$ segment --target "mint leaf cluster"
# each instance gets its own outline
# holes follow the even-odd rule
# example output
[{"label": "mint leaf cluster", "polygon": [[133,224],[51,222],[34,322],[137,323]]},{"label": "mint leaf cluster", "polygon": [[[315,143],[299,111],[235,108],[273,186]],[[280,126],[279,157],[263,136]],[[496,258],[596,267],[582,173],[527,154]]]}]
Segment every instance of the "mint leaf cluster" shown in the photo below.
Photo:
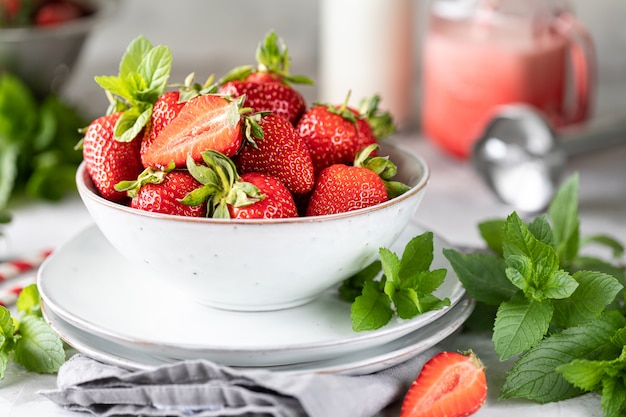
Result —
[{"label": "mint leaf cluster", "polygon": [[41,373],[55,373],[64,362],[66,358],[63,343],[56,333],[49,327],[42,317],[40,306],[40,297],[36,285],[32,284],[22,289],[17,302],[17,308],[20,315],[19,319],[12,316],[6,307],[0,305],[0,379],[3,378],[9,361],[12,354],[15,361],[30,371]]},{"label": "mint leaf cluster", "polygon": [[430,270],[433,259],[433,232],[426,232],[409,240],[400,259],[397,254],[386,248],[379,248],[379,259],[354,276],[345,281],[339,288],[340,296],[347,301],[352,302],[351,309],[352,328],[356,331],[374,330],[383,327],[396,315],[402,319],[410,319],[426,312],[440,309],[451,304],[448,298],[440,299],[432,293],[444,282],[447,273],[446,269]]},{"label": "mint leaf cluster", "polygon": [[155,47],[145,36],[139,36],[130,43],[121,60],[118,76],[96,76],[95,81],[108,93],[111,103],[108,113],[121,111],[122,115],[117,121],[114,132],[116,140],[128,142],[137,136],[150,120],[154,102],[165,92],[169,78],[172,64],[172,55],[169,48],[161,45]]},{"label": "mint leaf cluster", "polygon": [[493,220],[479,224],[480,232],[492,253],[464,254],[452,249],[445,249],[444,253],[470,296],[482,305],[472,319],[481,320],[491,328],[493,345],[500,360],[516,360],[500,392],[500,398],[525,398],[541,402],[559,401],[589,391],[601,393],[604,417],[623,415],[626,411],[626,397],[624,389],[624,350],[626,346],[626,319],[624,315],[624,270],[609,261],[583,254],[582,249],[590,243],[605,246],[617,260],[625,252],[622,244],[607,234],[581,238],[578,214],[578,175],[574,174],[560,187],[546,213],[526,222],[514,211],[505,219]]},{"label": "mint leaf cluster", "polygon": [[82,160],[82,154],[73,149],[81,137],[79,130],[85,123],[81,115],[73,108],[65,103],[57,96],[52,94],[45,97],[36,97],[33,91],[19,78],[7,72],[2,72],[0,76],[0,223],[10,222],[11,218],[8,208],[10,200],[20,194],[25,193],[31,197],[47,200],[60,200],[67,192],[75,189],[75,169]]}]

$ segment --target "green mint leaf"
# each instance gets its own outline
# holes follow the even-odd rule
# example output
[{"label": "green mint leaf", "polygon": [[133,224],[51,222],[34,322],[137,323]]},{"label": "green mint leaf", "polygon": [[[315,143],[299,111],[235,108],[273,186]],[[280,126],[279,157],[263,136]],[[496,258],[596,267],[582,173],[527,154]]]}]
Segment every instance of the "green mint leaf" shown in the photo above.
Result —
[{"label": "green mint leaf", "polygon": [[502,249],[504,230],[504,220],[500,219],[495,219],[493,220],[485,221],[478,224],[479,233],[489,248],[497,255],[502,256]]},{"label": "green mint leaf", "polygon": [[553,247],[555,245],[553,233],[546,214],[537,217],[532,221],[528,224],[528,228],[535,238],[547,245]]},{"label": "green mint leaf", "polygon": [[615,346],[620,347],[626,346],[626,328],[622,328],[622,329],[617,330],[611,339],[611,341]]},{"label": "green mint leaf", "polygon": [[519,358],[508,373],[500,395],[500,399],[513,398],[524,398],[544,403],[563,400],[578,395],[581,391],[568,382],[556,369],[561,365],[566,364],[577,359],[603,360],[615,358],[622,351],[611,342],[611,338],[616,331],[626,325],[626,318],[617,312],[609,312],[604,314],[597,319],[576,327],[572,327],[547,337]]},{"label": "green mint leaf", "polygon": [[579,248],[579,229],[578,206],[578,189],[579,179],[578,174],[574,174],[566,180],[557,191],[548,209],[548,214],[552,222],[557,253],[560,260],[565,263],[569,262],[577,255]]},{"label": "green mint leaf", "polygon": [[612,250],[612,255],[615,259],[621,257],[624,253],[624,248],[623,244],[614,238],[610,236],[606,235],[592,235],[580,238],[580,247],[586,246],[590,244],[598,244],[602,246],[606,247]]},{"label": "green mint leaf", "polygon": [[138,107],[134,107],[122,113],[115,126],[115,139],[121,142],[129,142],[136,138],[137,136],[147,124],[151,117],[153,105],[149,104]]},{"label": "green mint leaf", "polygon": [[396,308],[398,316],[403,319],[410,319],[422,313],[423,311],[419,298],[415,290],[409,288],[396,290],[392,297],[392,300]]},{"label": "green mint leaf", "polygon": [[553,313],[553,308],[549,301],[540,302],[536,300],[524,298],[523,294],[519,293],[509,301],[502,303],[498,309],[494,326],[493,341],[496,352],[501,360],[506,360],[529,349],[541,341],[547,332]]},{"label": "green mint leaf", "polygon": [[391,301],[388,296],[379,290],[378,283],[370,281],[365,283],[362,294],[356,298],[351,307],[351,311],[352,327],[354,331],[360,331],[375,330],[380,328],[387,324],[391,319],[393,315],[393,311],[391,307]]},{"label": "green mint leaf", "polygon": [[433,232],[426,232],[413,238],[408,242],[404,249],[401,260],[401,264],[399,272],[399,276],[402,280],[423,271],[428,271],[432,263],[434,255],[433,254],[434,249],[433,236]]},{"label": "green mint leaf", "polygon": [[165,46],[157,46],[148,52],[140,64],[138,72],[148,84],[146,90],[150,92],[150,96],[144,97],[143,101],[154,102],[159,96],[165,92],[167,85],[172,65],[172,55],[170,49]]},{"label": "green mint leaf", "polygon": [[3,141],[5,144],[12,143],[22,147],[27,146],[30,142],[37,124],[38,116],[38,108],[37,103],[33,94],[22,80],[15,76],[5,71],[0,74],[0,145]]},{"label": "green mint leaf", "polygon": [[624,269],[622,267],[614,265],[599,258],[587,256],[578,256],[566,266],[571,273],[584,270],[600,272],[610,275],[617,279],[622,285],[626,287],[626,277]]},{"label": "green mint leaf", "polygon": [[447,273],[447,269],[436,269],[438,270],[428,271],[428,270],[419,272],[407,278],[400,285],[401,288],[410,288],[414,290],[419,297],[423,297],[432,293],[444,283]]},{"label": "green mint leaf", "polygon": [[128,46],[121,60],[119,70],[119,74],[121,78],[126,78],[132,73],[137,73],[144,58],[153,48],[153,45],[145,36],[141,35],[133,40]]},{"label": "green mint leaf", "polygon": [[345,301],[352,302],[360,295],[366,282],[373,281],[380,273],[382,268],[381,263],[379,260],[373,262],[363,269],[344,281],[338,289],[340,298]]},{"label": "green mint leaf", "polygon": [[99,86],[105,90],[116,96],[124,98],[128,100],[133,94],[126,80],[116,76],[96,76],[94,79]]},{"label": "green mint leaf", "polygon": [[450,249],[444,249],[443,254],[447,258],[466,291],[469,296],[480,302],[496,306],[502,302],[510,299],[518,290],[507,278],[505,274],[505,263],[502,258],[491,255],[477,253],[467,254],[463,254],[457,251]]},{"label": "green mint leaf", "polygon": [[601,394],[601,405],[603,417],[623,417],[626,413],[626,385],[623,380],[612,378],[603,382],[603,388]]},{"label": "green mint leaf", "polygon": [[602,383],[605,376],[605,368],[614,368],[613,361],[598,361],[582,360],[578,359],[558,367],[555,369],[565,377],[565,379],[576,387],[589,392],[599,392],[602,388]]},{"label": "green mint leaf", "polygon": [[30,284],[22,289],[19,295],[17,300],[16,305],[18,311],[25,315],[31,315],[41,317],[40,299],[40,295],[36,284]]},{"label": "green mint leaf", "polygon": [[65,360],[65,353],[62,342],[56,334],[47,324],[42,318],[31,316],[26,316],[20,321],[19,332],[21,337],[16,342],[14,356],[15,361],[31,371],[39,373],[56,373]]},{"label": "green mint leaf", "polygon": [[[3,379],[6,372],[6,370],[9,360],[10,352],[11,350],[7,348],[0,348],[0,380]],[[2,339],[0,336],[0,340]]]},{"label": "green mint leaf", "polygon": [[0,343],[0,348],[10,344],[13,339],[15,328],[14,321],[8,309],[4,306],[0,306],[0,335],[3,336],[2,343]]},{"label": "green mint leaf", "polygon": [[379,248],[379,255],[384,275],[387,277],[387,281],[393,283],[399,287],[400,279],[399,275],[401,266],[401,262],[397,255],[393,252],[386,248]]},{"label": "green mint leaf", "polygon": [[617,279],[609,275],[600,272],[590,271],[579,271],[573,274],[573,278],[579,283],[578,287],[568,298],[556,301],[554,304],[555,309],[554,318],[555,325],[561,328],[573,327],[598,317],[606,307],[612,303],[617,295],[623,288]]},{"label": "green mint leaf", "polygon": [[528,256],[520,255],[510,255],[506,257],[506,265],[505,274],[512,284],[524,292],[525,294],[529,294],[534,289],[532,286],[534,282],[534,270],[532,261]]},{"label": "green mint leaf", "polygon": [[579,285],[577,281],[573,277],[563,270],[559,270],[552,274],[543,285],[542,290],[543,295],[547,298],[557,300],[564,299],[572,295]]}]

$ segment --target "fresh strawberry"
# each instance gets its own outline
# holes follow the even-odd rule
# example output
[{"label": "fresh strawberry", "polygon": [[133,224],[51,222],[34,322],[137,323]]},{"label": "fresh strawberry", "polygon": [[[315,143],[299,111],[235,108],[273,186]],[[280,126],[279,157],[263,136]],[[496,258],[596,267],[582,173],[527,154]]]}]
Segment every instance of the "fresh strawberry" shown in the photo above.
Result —
[{"label": "fresh strawberry", "polygon": [[127,181],[118,183],[116,189],[120,191],[127,191],[131,199],[130,207],[142,210],[167,214],[194,217],[204,217],[206,213],[206,205],[191,206],[180,202],[187,194],[202,186],[187,170],[174,170],[156,171],[149,167],[138,177],[137,181]]},{"label": "fresh strawberry", "polygon": [[229,206],[230,217],[240,219],[282,218],[297,217],[298,213],[292,195],[279,179],[266,174],[255,172],[246,173],[241,175],[241,180],[253,185],[258,188],[260,194],[264,196],[261,200],[250,205],[237,206],[233,205]]},{"label": "fresh strawberry", "polygon": [[313,84],[313,81],[308,77],[300,75],[292,75],[290,72],[290,58],[286,44],[283,39],[278,37],[274,31],[270,31],[258,46],[256,52],[256,65],[243,65],[235,68],[225,75],[220,81],[221,85],[234,80],[255,82],[260,83],[272,83],[274,82],[286,84]]},{"label": "fresh strawberry", "polygon": [[143,170],[139,153],[142,137],[141,133],[129,142],[122,142],[114,139],[114,128],[122,113],[117,112],[110,115],[103,116],[94,120],[87,128],[82,145],[83,158],[88,172],[94,184],[102,196],[108,200],[120,202],[127,200],[126,193],[115,190],[114,185],[123,180],[134,180]]},{"label": "fresh strawberry", "polygon": [[[318,104],[307,110],[296,125],[297,130],[309,147],[316,172],[320,172],[324,168],[333,164],[350,164],[358,152],[368,145],[375,144],[380,139],[393,130],[393,123],[388,113],[380,115],[377,108],[378,101],[376,96],[368,101],[363,101],[363,112],[348,106],[349,94],[343,105]],[[378,129],[378,137],[372,125],[374,121]],[[388,124],[383,126],[383,120],[387,120]]]},{"label": "fresh strawberry", "polygon": [[259,124],[264,136],[257,138],[253,138],[255,144],[246,144],[239,153],[233,159],[240,174],[251,172],[262,172],[277,178],[294,194],[304,194],[312,190],[314,183],[314,171],[309,149],[290,122],[272,113],[261,118]]},{"label": "fresh strawberry", "polygon": [[307,207],[306,215],[311,216],[342,213],[372,206],[382,203],[395,196],[403,193],[408,189],[406,185],[388,180],[396,174],[396,166],[386,158],[370,156],[378,146],[374,144],[367,147],[357,154],[353,165],[335,164],[325,168],[319,173]]},{"label": "fresh strawberry", "polygon": [[251,172],[240,176],[237,172],[234,162],[224,154],[211,150],[206,150],[202,155],[204,164],[196,164],[192,158],[188,158],[187,167],[190,173],[204,185],[190,193],[182,200],[184,204],[194,205],[207,204],[207,216],[217,218],[230,218],[249,219],[297,217],[297,210],[292,195],[286,187],[276,178],[266,174]]},{"label": "fresh strawberry", "polygon": [[471,352],[464,354],[453,352],[442,352],[437,354],[424,365],[420,373],[409,389],[405,397],[401,408],[400,417],[459,417],[471,415],[481,408],[486,400],[487,392],[487,384],[484,367],[476,355]]},{"label": "fresh strawberry", "polygon": [[59,1],[51,1],[43,4],[36,12],[34,18],[34,24],[37,26],[52,26],[78,19],[86,13],[84,9],[76,3],[69,1],[57,0]]},{"label": "fresh strawberry", "polygon": [[[163,94],[157,99],[153,107],[151,118],[146,127],[146,132],[141,144],[141,152],[142,161],[147,150],[155,139],[160,133],[173,119],[177,117],[180,111],[186,103],[180,101],[180,91],[171,91]],[[144,161],[144,166],[149,166]]]},{"label": "fresh strawberry", "polygon": [[245,106],[252,108],[254,112],[270,111],[284,118],[295,125],[306,109],[306,102],[303,96],[290,86],[276,82],[262,83],[246,81],[230,81],[219,87],[219,93],[233,97],[240,97],[245,96]]},{"label": "fresh strawberry", "polygon": [[209,94],[195,97],[188,101],[179,112],[178,116],[163,128],[160,133],[147,148],[143,156],[143,161],[147,166],[158,167],[166,167],[173,161],[177,167],[185,167],[187,155],[191,155],[196,162],[202,161],[201,153],[209,149],[217,151],[232,157],[239,149],[243,140],[241,129],[241,100],[230,100],[217,95]]}]

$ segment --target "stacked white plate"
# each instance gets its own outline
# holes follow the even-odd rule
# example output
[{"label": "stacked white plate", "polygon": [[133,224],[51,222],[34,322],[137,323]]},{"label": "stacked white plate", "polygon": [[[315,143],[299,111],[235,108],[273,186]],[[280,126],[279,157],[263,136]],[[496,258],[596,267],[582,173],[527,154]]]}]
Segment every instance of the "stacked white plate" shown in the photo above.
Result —
[{"label": "stacked white plate", "polygon": [[[62,339],[79,351],[98,360],[131,369],[144,369],[180,360],[203,359],[239,368],[260,368],[293,373],[319,372],[357,375],[378,371],[408,360],[451,335],[460,328],[473,309],[473,302],[465,296],[465,291],[442,253],[443,242],[435,237],[435,257],[432,268],[444,268],[448,270],[445,282],[436,292],[437,297],[451,299],[450,307],[424,314],[410,320],[396,319],[381,329],[367,332],[354,332],[351,327],[350,304],[339,299],[336,288],[331,289],[317,300],[296,308],[266,312],[238,312],[215,309],[188,300],[171,289],[156,285],[149,274],[126,261],[106,240],[96,227],[92,226],[56,250],[40,268],[38,282],[45,318]],[[417,224],[410,224],[391,249],[400,256],[408,240],[424,232]]]}]

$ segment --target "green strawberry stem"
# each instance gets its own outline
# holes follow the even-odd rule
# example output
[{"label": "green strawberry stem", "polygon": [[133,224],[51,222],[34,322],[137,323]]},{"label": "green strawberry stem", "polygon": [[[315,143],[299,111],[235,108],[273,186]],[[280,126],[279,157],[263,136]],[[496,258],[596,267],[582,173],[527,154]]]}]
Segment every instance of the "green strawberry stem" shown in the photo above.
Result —
[{"label": "green strawberry stem", "polygon": [[159,184],[163,182],[167,174],[175,168],[175,165],[172,161],[165,169],[161,170],[150,167],[146,168],[143,172],[140,173],[136,180],[122,181],[118,182],[114,187],[116,191],[126,191],[128,196],[132,198],[136,196],[142,186],[149,183],[154,184]]},{"label": "green strawberry stem", "polygon": [[374,132],[375,137],[379,140],[396,132],[396,127],[392,115],[388,112],[382,112],[379,108],[379,104],[381,100],[380,95],[376,94],[369,98],[364,98],[360,101],[359,108],[359,112],[362,118],[366,119],[372,128]]},{"label": "green strawberry stem", "polygon": [[193,177],[203,185],[185,196],[180,202],[193,206],[200,205],[206,202],[207,206],[207,217],[230,219],[228,206],[241,207],[253,204],[265,198],[258,188],[252,184],[241,180],[237,172],[234,162],[224,154],[213,150],[207,150],[201,154],[206,165],[196,163],[191,157],[187,157],[187,168]]},{"label": "green strawberry stem", "polygon": [[371,153],[380,148],[378,144],[372,144],[359,151],[355,157],[354,166],[367,168],[373,171],[379,175],[385,185],[389,198],[394,198],[407,192],[412,187],[397,181],[390,181],[397,173],[397,166],[390,160],[388,156],[383,157],[379,156],[372,157]]},{"label": "green strawberry stem", "polygon": [[278,37],[274,31],[270,31],[258,46],[255,54],[257,65],[243,65],[235,67],[219,80],[219,84],[222,85],[230,81],[243,80],[255,72],[266,73],[277,76],[284,84],[313,84],[313,80],[308,77],[301,75],[294,75],[290,74],[290,69],[291,61],[286,44],[282,38]]}]

